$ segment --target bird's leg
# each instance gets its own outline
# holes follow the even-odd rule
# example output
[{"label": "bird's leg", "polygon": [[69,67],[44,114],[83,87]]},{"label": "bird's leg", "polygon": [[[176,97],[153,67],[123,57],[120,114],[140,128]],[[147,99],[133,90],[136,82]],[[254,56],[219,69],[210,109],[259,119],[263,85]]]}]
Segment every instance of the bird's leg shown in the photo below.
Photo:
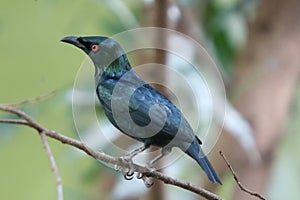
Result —
[{"label": "bird's leg", "polygon": [[163,147],[161,151],[161,154],[157,156],[148,163],[148,167],[153,168],[153,165],[162,158],[166,155],[167,155],[171,152],[172,148],[170,147]]},{"label": "bird's leg", "polygon": [[138,148],[126,155],[120,158],[126,161],[127,163],[128,161],[129,166],[129,170],[127,171],[128,170],[123,170],[122,168],[122,171],[123,175],[126,180],[131,180],[133,179],[134,171],[132,158],[136,156],[138,154],[146,150],[149,146],[150,145],[144,145]]},{"label": "bird's leg", "polygon": [[133,156],[134,157],[138,154],[146,150],[149,146],[148,145],[144,145],[134,150],[128,154],[126,154],[123,158],[126,160],[132,160]]},{"label": "bird's leg", "polygon": [[[154,164],[166,155],[167,155],[171,152],[172,148],[173,147],[163,147],[161,151],[160,155],[157,156],[149,162],[148,162],[146,167],[147,167],[150,172],[152,172],[156,170],[153,166]],[[147,180],[144,179],[146,178],[143,174],[138,174],[137,178],[139,179],[143,179],[144,182],[147,187],[151,187],[153,184],[153,183],[151,184],[147,183],[147,182],[151,182],[150,179],[150,177],[146,177],[149,179],[149,180],[145,181]]]}]

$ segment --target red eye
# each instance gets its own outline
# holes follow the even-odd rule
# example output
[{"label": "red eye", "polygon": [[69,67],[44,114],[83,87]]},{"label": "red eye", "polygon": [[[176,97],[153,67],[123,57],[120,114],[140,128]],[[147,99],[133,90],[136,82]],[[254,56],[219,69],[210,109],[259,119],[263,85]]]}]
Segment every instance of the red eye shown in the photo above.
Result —
[{"label": "red eye", "polygon": [[91,50],[94,52],[97,52],[99,49],[99,45],[98,44],[94,44],[91,46]]}]

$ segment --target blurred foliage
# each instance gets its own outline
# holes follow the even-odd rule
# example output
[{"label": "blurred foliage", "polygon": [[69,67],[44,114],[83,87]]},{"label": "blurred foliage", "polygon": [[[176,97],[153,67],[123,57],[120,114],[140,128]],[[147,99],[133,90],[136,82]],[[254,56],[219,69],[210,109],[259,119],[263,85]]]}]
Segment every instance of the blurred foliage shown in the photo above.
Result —
[{"label": "blurred foliage", "polygon": [[226,26],[222,23],[224,23],[224,14],[226,17],[226,11],[225,11],[221,8],[215,5],[214,1],[209,1],[207,7],[205,14],[204,21],[204,26],[206,33],[206,34],[213,42],[213,44],[215,48],[216,53],[220,61],[227,72],[231,70],[232,62],[234,58],[235,52],[235,50],[229,40],[225,30]]},{"label": "blurred foliage", "polygon": [[205,9],[203,9],[203,26],[206,36],[211,42],[213,48],[222,68],[224,68],[224,72],[230,75],[233,70],[233,63],[238,52],[242,48],[243,48],[246,41],[247,35],[247,23],[251,18],[251,16],[255,15],[256,1],[254,0],[214,0],[212,1],[205,1]]}]

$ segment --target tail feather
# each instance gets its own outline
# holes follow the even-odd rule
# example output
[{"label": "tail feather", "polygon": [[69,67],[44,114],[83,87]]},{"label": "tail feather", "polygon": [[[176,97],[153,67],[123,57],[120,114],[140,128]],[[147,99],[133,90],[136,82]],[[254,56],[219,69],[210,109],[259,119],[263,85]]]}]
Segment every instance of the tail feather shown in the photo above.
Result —
[{"label": "tail feather", "polygon": [[197,162],[205,172],[207,175],[209,179],[210,180],[214,183],[218,182],[218,183],[222,185],[222,183],[220,179],[213,168],[210,162],[205,155],[204,157],[200,158],[198,157],[195,159]]},{"label": "tail feather", "polygon": [[186,153],[193,158],[197,162],[207,175],[209,179],[210,180],[214,183],[218,182],[218,183],[222,185],[222,183],[220,179],[215,171],[207,157],[204,154],[201,148],[199,142],[198,144],[197,140],[194,140],[194,141],[187,150]]}]

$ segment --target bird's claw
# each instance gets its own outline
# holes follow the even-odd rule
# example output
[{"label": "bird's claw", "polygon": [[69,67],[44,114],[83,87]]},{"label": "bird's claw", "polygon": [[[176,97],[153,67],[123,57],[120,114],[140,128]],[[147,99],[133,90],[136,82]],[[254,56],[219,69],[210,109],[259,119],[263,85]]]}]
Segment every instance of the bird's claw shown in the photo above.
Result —
[{"label": "bird's claw", "polygon": [[[119,165],[115,165],[115,169],[117,170],[121,170],[125,180],[131,180],[134,178],[135,170],[134,170],[132,158],[128,156],[124,156],[119,158],[121,162],[122,163],[126,163],[129,165],[129,169],[127,168],[123,168],[123,167]],[[156,170],[152,165],[149,161],[149,163],[147,163],[146,168],[147,168],[149,172],[150,173],[137,173],[136,178],[138,179],[142,179],[146,187],[149,188],[154,184],[153,178],[148,175],[150,174]]]},{"label": "bird's claw", "polygon": [[146,187],[149,188],[154,185],[154,181],[153,181],[152,177],[143,176],[142,179]]},{"label": "bird's claw", "polygon": [[134,176],[135,171],[133,166],[133,162],[131,158],[126,156],[123,156],[119,158],[122,163],[127,163],[129,166],[129,170],[128,168],[124,168],[121,166],[119,166],[115,165],[115,169],[117,170],[121,170],[123,175],[126,181],[127,180],[131,180],[135,177]]},{"label": "bird's claw", "polygon": [[137,173],[136,178],[138,179],[142,179],[144,176],[144,174],[142,173]]},{"label": "bird's claw", "polygon": [[130,170],[129,169],[126,173],[124,170],[123,175],[126,181],[127,180],[132,180],[134,177],[134,171]]},{"label": "bird's claw", "polygon": [[138,173],[137,178],[138,179],[142,179],[146,187],[149,188],[153,186],[154,184],[154,182],[152,177],[150,177],[150,174],[154,172],[155,171],[157,170],[150,164],[152,163],[147,163],[146,168],[147,168],[149,172],[145,173]]}]

